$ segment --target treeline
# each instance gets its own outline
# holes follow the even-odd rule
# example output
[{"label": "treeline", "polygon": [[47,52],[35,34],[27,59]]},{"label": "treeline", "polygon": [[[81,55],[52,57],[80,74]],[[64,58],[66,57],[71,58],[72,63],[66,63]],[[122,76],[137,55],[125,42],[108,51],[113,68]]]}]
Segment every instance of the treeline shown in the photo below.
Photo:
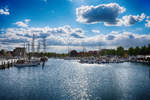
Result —
[{"label": "treeline", "polygon": [[[75,50],[70,51],[69,55],[68,53],[62,53],[60,54],[48,52],[49,53],[28,53],[27,55],[30,57],[34,56],[39,57],[43,56],[52,57],[57,57],[62,58],[70,56],[75,57],[81,57],[86,56],[84,57],[93,56],[102,56],[106,55],[111,56],[115,56],[115,55],[123,57],[133,56],[142,55],[150,55],[150,43],[148,46],[144,46],[140,47],[138,46],[134,48],[132,47],[128,48],[127,50],[121,46],[117,47],[117,49],[103,49],[100,51],[94,51],[82,52],[78,52]],[[7,58],[13,57],[13,52],[11,51],[7,51],[7,52],[4,50],[0,50],[0,57],[9,57]]]},{"label": "treeline", "polygon": [[127,50],[121,46],[117,47],[117,49],[103,49],[100,51],[92,51],[92,54],[89,50],[89,52],[77,52],[76,50],[72,50],[69,54],[65,53],[60,54],[54,53],[33,53],[35,54],[30,53],[27,55],[39,56],[39,57],[43,56],[52,57],[57,57],[62,58],[70,56],[73,57],[79,57],[83,56],[87,57],[90,56],[106,56],[104,55],[111,56],[115,56],[126,57],[130,56],[145,55],[150,55],[150,43],[148,46],[144,46],[140,47],[138,46],[134,48],[132,47],[128,48]]},{"label": "treeline", "polygon": [[111,49],[103,50],[101,51],[101,55],[113,55],[122,56],[126,56],[130,55],[130,56],[145,55],[150,55],[150,43],[148,46],[144,46],[140,47],[139,46],[135,47],[136,48],[130,47],[130,48],[126,50],[121,46],[120,46],[115,50],[116,49]]}]

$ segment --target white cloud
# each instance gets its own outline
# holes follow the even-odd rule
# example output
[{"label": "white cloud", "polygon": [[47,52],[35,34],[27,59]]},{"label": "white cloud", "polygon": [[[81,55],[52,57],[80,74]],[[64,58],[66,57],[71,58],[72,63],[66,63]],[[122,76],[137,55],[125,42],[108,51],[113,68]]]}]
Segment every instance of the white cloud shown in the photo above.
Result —
[{"label": "white cloud", "polygon": [[[128,15],[124,16],[121,18],[119,18],[120,15],[126,11],[126,9],[125,8],[120,6],[119,4],[115,3],[112,3],[108,4],[101,4],[97,6],[82,6],[76,9],[76,15],[77,19],[76,20],[81,23],[88,24],[94,24],[103,22],[105,26],[130,26],[142,21],[145,19],[146,15],[143,13],[140,15]],[[147,24],[146,26],[148,26]]]},{"label": "white cloud", "polygon": [[22,27],[27,27],[28,25],[26,23],[19,21],[15,23],[17,26]]},{"label": "white cloud", "polygon": [[126,26],[130,26],[137,23],[138,22],[140,22],[144,20],[146,16],[143,12],[141,15],[135,15],[137,16],[133,15],[123,16],[122,21],[122,23]]},{"label": "white cloud", "polygon": [[145,26],[148,27],[150,27],[150,16],[147,16],[146,22]]},{"label": "white cloud", "polygon": [[93,33],[100,33],[100,30],[92,30]]},{"label": "white cloud", "polygon": [[150,27],[150,20],[146,20],[147,23],[145,25],[146,27]]},{"label": "white cloud", "polygon": [[76,11],[77,21],[81,23],[92,24],[103,22],[107,25],[118,25],[118,24],[120,20],[117,18],[119,17],[121,13],[125,12],[126,10],[125,8],[120,6],[119,4],[115,3],[111,3],[109,4],[103,4],[96,6],[82,6],[76,9]]},{"label": "white cloud", "polygon": [[23,46],[23,43],[26,42],[32,42],[32,35],[34,34],[36,35],[36,43],[38,43],[37,41],[42,41],[42,37],[46,37],[47,42],[47,46],[67,46],[68,44],[71,46],[83,46],[92,47],[94,48],[100,45],[103,47],[107,48],[120,46],[120,45],[125,47],[126,48],[130,47],[131,46],[139,46],[148,45],[146,44],[150,43],[150,35],[146,34],[140,35],[142,34],[137,34],[130,32],[122,32],[122,33],[115,31],[110,32],[112,33],[106,34],[100,34],[90,37],[85,35],[84,30],[80,28],[73,28],[70,26],[66,25],[66,26],[54,28],[48,27],[48,26],[43,28],[37,27],[17,28],[9,28],[5,30],[2,31],[4,31],[2,35],[1,33],[0,44],[6,47],[9,45],[9,47],[14,48],[14,46]]},{"label": "white cloud", "polygon": [[28,23],[32,20],[28,19],[25,19],[24,22],[26,23]]},{"label": "white cloud", "polygon": [[25,21],[19,21],[15,23],[13,23],[19,27],[28,27],[28,23],[32,20],[28,19],[23,20]]},{"label": "white cloud", "polygon": [[34,33],[36,36],[37,40],[39,40],[43,38],[44,37],[46,37],[47,41],[47,44],[50,45],[67,45],[68,43],[73,44],[69,41],[73,41],[78,40],[85,37],[84,35],[84,31],[82,29],[78,28],[73,28],[67,25],[65,26],[56,28],[46,27],[42,28],[36,27],[38,28],[32,27],[28,28],[30,27],[22,28],[24,27],[18,28],[9,28],[5,30],[4,34],[1,35],[2,38],[0,40],[1,42],[6,43],[21,43],[29,41],[31,42],[32,36]]},{"label": "white cloud", "polygon": [[3,15],[9,15],[10,13],[8,8],[3,8],[5,9],[0,9],[0,14]]},{"label": "white cloud", "polygon": [[117,31],[114,31],[110,32],[110,34],[119,34],[119,32]]},{"label": "white cloud", "polygon": [[86,0],[68,0],[71,2],[82,3]]}]

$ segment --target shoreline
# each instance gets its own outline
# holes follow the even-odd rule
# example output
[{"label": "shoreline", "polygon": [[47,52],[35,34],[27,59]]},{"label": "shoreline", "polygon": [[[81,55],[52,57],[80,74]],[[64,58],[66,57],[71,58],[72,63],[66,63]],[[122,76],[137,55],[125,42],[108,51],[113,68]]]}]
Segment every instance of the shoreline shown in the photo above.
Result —
[{"label": "shoreline", "polygon": [[[117,57],[106,57],[100,56],[102,57],[49,57],[49,59],[56,59],[71,60],[77,60],[80,62],[78,63],[85,64],[109,64],[114,63],[118,64],[116,63],[121,63],[128,62],[141,64],[150,65],[150,61],[147,61],[143,59],[144,60],[132,59],[128,57],[129,58],[123,58],[122,56],[122,58],[115,56]],[[0,58],[0,69],[4,69],[12,67],[14,67],[14,66],[19,59],[4,59]]]}]

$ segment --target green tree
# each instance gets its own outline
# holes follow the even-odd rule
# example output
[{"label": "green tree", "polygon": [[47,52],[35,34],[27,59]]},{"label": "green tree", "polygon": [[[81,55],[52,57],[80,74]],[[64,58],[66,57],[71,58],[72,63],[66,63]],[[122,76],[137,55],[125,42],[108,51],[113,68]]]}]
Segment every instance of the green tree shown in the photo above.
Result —
[{"label": "green tree", "polygon": [[150,43],[147,48],[147,54],[149,54],[150,56]]},{"label": "green tree", "polygon": [[145,45],[143,46],[142,47],[140,51],[141,56],[142,55],[146,55],[147,51],[147,49]]},{"label": "green tree", "polygon": [[120,56],[124,56],[124,48],[121,46],[120,45],[117,49],[117,55]]},{"label": "green tree", "polygon": [[6,54],[5,50],[2,49],[0,52],[1,55],[5,56]]},{"label": "green tree", "polygon": [[107,55],[115,55],[116,53],[117,52],[113,49],[109,49],[111,50],[107,50]]},{"label": "green tree", "polygon": [[135,55],[139,55],[140,53],[140,48],[137,46],[135,49]]},{"label": "green tree", "polygon": [[131,56],[135,54],[134,52],[134,48],[130,47],[128,50],[128,54]]}]

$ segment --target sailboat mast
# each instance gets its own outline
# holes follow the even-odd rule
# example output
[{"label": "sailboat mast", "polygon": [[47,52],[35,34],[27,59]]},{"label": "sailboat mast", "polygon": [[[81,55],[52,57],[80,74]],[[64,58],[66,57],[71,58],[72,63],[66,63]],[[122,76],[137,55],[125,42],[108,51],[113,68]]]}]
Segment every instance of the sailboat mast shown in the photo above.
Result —
[{"label": "sailboat mast", "polygon": [[40,42],[38,42],[37,52],[40,53]]},{"label": "sailboat mast", "polygon": [[28,41],[28,53],[30,53],[30,43]]},{"label": "sailboat mast", "polygon": [[44,36],[43,41],[43,50],[45,54],[46,52],[46,38]]},{"label": "sailboat mast", "polygon": [[35,35],[33,33],[32,44],[32,53],[36,52],[35,51],[35,47],[34,49],[35,43]]}]

